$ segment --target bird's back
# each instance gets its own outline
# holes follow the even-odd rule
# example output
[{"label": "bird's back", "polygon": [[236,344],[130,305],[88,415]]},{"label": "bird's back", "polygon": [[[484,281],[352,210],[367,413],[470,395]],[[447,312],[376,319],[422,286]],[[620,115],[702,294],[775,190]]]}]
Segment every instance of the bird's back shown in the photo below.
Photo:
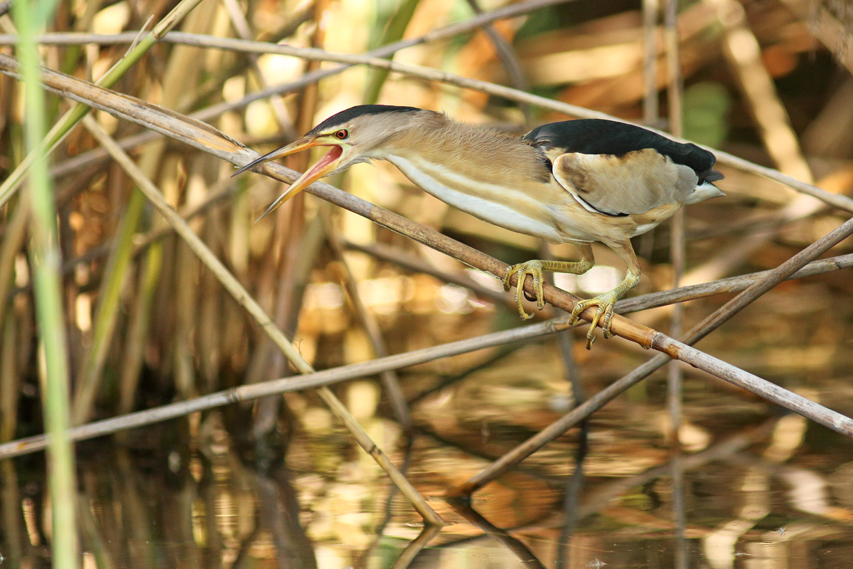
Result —
[{"label": "bird's back", "polygon": [[523,139],[546,151],[555,147],[567,153],[622,156],[629,153],[646,149],[652,149],[665,156],[669,157],[674,163],[688,166],[696,173],[700,183],[718,180],[723,178],[721,173],[713,169],[716,159],[712,153],[694,144],[676,142],[657,133],[631,124],[599,119],[581,119],[546,124],[534,129],[525,135]]}]

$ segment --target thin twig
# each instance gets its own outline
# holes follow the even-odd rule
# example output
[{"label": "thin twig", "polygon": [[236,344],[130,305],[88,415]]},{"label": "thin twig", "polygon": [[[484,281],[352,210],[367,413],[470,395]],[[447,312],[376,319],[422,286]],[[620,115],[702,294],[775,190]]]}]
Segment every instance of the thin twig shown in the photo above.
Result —
[{"label": "thin twig", "polygon": [[[249,40],[252,36],[249,25],[236,0],[222,0],[223,4],[235,30],[242,40]],[[287,109],[280,98],[272,98],[269,102],[277,122],[288,138],[294,138],[298,135]],[[261,87],[265,88],[269,86],[269,82],[258,64],[258,54],[249,54],[249,64]]]},{"label": "thin twig", "polygon": [[659,0],[642,0],[643,28],[643,84],[644,88],[643,107],[643,120],[646,125],[654,125],[659,117],[658,90],[658,72],[657,68],[658,54],[658,35],[657,24],[659,12]]},{"label": "thin twig", "polygon": [[[619,301],[614,308],[616,312],[625,314],[672,304],[676,302],[684,302],[718,294],[742,291],[768,275],[770,271],[763,271],[755,273],[718,280],[702,284],[686,286],[675,289],[653,293]],[[792,275],[788,279],[798,279],[825,273],[831,271],[853,267],[853,253],[811,262]]]},{"label": "thin twig", "polygon": [[430,275],[444,282],[458,285],[471,291],[477,295],[508,306],[515,307],[515,301],[499,290],[489,288],[462,274],[440,270],[429,263],[402,249],[378,243],[367,245],[344,240],[343,246],[354,251],[362,252],[372,256],[379,260],[394,264],[409,271]]},{"label": "thin twig", "polygon": [[772,77],[763,62],[759,42],[749,28],[743,6],[735,0],[705,0],[717,8],[718,17],[723,29],[722,41],[723,51],[730,68],[736,78],[746,103],[758,126],[758,132],[768,153],[780,171],[808,182],[812,182],[812,174],[800,150],[798,138],[792,126],[786,110],[779,97]]},{"label": "thin twig", "polygon": [[413,407],[425,399],[434,394],[438,393],[452,385],[460,382],[478,372],[491,369],[526,345],[529,342],[538,338],[538,336],[525,340],[514,342],[510,345],[503,346],[493,354],[476,364],[457,373],[450,375],[440,375],[437,381],[425,389],[410,397],[407,402],[410,407]]}]

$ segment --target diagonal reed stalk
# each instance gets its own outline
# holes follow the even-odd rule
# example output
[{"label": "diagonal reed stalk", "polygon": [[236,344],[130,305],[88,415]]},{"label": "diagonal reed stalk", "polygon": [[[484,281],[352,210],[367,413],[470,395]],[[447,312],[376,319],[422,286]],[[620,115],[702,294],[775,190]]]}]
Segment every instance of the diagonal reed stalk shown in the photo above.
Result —
[{"label": "diagonal reed stalk", "polygon": [[[241,306],[255,319],[257,323],[300,373],[311,375],[314,371],[260,306],[219,260],[195,234],[181,217],[170,207],[161,193],[136,165],[101,128],[91,117],[84,117],[84,124],[97,141],[106,148],[178,234]],[[322,400],[326,403],[338,419],[342,421],[365,451],[376,461],[429,525],[443,525],[443,521],[411,484],[375,444],[328,387],[320,387],[317,391]]]}]

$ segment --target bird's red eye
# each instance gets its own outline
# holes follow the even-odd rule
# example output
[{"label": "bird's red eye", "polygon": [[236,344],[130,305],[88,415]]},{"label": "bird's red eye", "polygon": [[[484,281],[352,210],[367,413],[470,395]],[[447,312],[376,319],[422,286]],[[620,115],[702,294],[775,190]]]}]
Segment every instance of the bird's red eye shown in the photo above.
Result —
[{"label": "bird's red eye", "polygon": [[345,139],[349,136],[349,132],[345,129],[341,129],[337,131],[336,130],[335,137],[340,140],[344,140]]}]

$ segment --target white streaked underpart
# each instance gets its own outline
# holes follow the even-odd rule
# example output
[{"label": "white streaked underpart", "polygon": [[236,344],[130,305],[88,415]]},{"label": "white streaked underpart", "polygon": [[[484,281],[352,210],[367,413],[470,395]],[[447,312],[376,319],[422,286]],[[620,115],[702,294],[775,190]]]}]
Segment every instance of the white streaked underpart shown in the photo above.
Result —
[{"label": "white streaked underpart", "polygon": [[[562,241],[553,223],[549,223],[523,215],[520,211],[498,203],[499,199],[505,200],[510,192],[515,193],[514,199],[518,202],[528,202],[532,209],[543,208],[533,197],[505,186],[498,186],[482,183],[476,183],[477,190],[481,195],[494,196],[494,200],[469,195],[448,186],[465,187],[471,185],[470,181],[449,171],[438,165],[430,165],[429,173],[426,168],[400,156],[389,155],[383,157],[397,167],[414,183],[435,197],[459,209],[486,221],[513,231],[554,241]],[[448,183],[441,183],[443,178]]]}]

